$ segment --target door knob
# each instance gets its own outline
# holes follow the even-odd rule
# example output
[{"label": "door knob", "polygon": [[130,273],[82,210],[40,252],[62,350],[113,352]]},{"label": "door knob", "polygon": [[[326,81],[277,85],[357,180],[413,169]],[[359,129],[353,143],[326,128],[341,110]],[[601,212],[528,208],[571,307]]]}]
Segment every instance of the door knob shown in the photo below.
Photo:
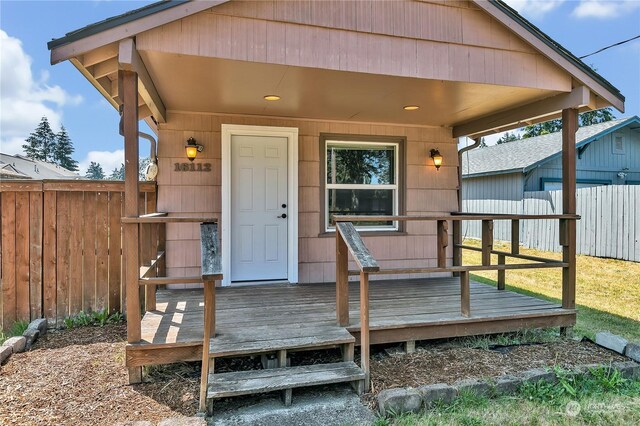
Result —
[{"label": "door knob", "polygon": [[281,214],[283,215],[277,216],[279,218],[283,218],[283,219],[287,218],[287,214],[285,213]]},{"label": "door knob", "polygon": [[281,206],[282,208],[286,208],[287,206],[288,205],[283,203]]}]

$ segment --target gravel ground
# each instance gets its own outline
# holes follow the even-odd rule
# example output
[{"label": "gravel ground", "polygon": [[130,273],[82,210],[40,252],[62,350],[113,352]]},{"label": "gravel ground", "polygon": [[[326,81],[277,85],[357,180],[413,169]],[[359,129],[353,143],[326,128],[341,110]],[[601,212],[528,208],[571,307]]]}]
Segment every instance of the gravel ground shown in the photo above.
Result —
[{"label": "gravel ground", "polygon": [[[124,367],[126,325],[111,325],[104,327],[93,327],[51,332],[37,343],[32,351],[12,356],[6,365],[0,366],[0,425],[101,425],[130,424],[135,421],[144,420],[156,423],[168,417],[194,416],[197,408],[199,381],[199,363],[186,363],[149,368],[145,384],[127,386],[127,373]],[[390,356],[380,348],[375,349],[371,364],[372,378],[372,392],[362,398],[370,405],[374,404],[374,396],[383,389],[443,382],[452,383],[460,379],[475,377],[489,377],[517,373],[531,368],[558,365],[568,367],[579,364],[616,361],[624,358],[589,343],[567,340],[548,343],[501,348],[497,350],[478,349],[440,345],[421,345],[415,354]],[[291,365],[312,364],[329,360],[339,360],[339,354],[333,350],[303,355],[295,354]],[[259,358],[227,361],[216,362],[216,372],[260,367]]]}]

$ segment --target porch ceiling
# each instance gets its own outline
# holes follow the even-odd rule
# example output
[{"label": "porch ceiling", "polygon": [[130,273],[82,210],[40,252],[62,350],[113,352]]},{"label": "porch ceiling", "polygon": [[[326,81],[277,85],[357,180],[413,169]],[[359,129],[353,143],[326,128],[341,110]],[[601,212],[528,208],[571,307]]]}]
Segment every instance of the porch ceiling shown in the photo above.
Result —
[{"label": "porch ceiling", "polygon": [[[140,54],[165,105],[168,110],[275,116],[441,126],[453,126],[485,116],[556,95],[561,92],[540,89],[410,78],[339,71],[191,56],[141,50]],[[270,94],[281,96],[281,100],[274,102],[264,101],[263,96]],[[403,111],[404,105],[420,105],[418,111]]]}]

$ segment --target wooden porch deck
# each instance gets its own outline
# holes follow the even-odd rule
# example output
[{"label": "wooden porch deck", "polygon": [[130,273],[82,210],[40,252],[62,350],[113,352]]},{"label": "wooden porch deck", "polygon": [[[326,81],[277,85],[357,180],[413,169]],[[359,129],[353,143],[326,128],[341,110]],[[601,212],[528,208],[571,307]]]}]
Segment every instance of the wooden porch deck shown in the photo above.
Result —
[{"label": "wooden porch deck", "polygon": [[[371,281],[370,286],[370,335],[372,344],[410,341],[512,331],[527,328],[571,326],[575,323],[575,309],[564,309],[559,305],[471,281],[471,317],[463,317],[460,311],[461,292],[459,278],[435,278],[426,279]],[[254,335],[262,327],[272,336],[280,331],[336,325],[335,284],[322,284],[272,285],[260,285],[216,288],[216,336],[227,336],[250,331]],[[142,319],[142,343],[127,345],[127,366],[138,366],[201,359],[203,328],[203,294],[201,290],[158,290],[156,310],[147,312]],[[346,328],[359,340],[359,283],[349,284],[351,323]]]}]

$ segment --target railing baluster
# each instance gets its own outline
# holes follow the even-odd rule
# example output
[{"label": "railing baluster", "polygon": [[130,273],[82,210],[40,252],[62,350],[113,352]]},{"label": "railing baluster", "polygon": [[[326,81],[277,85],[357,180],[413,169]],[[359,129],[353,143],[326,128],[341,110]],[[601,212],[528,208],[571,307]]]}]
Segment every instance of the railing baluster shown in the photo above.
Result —
[{"label": "railing baluster", "polygon": [[519,246],[520,242],[519,238],[520,230],[520,221],[514,218],[511,222],[511,250],[512,254],[519,254]]},{"label": "railing baluster", "polygon": [[341,233],[336,230],[336,308],[337,324],[344,327],[349,325],[349,301],[348,278],[348,251],[347,246]]},{"label": "railing baluster", "polygon": [[470,294],[469,271],[461,271],[460,274],[461,296],[461,314],[466,317],[468,317],[471,315],[470,306]]},{"label": "railing baluster", "polygon": [[[497,289],[500,290],[505,290],[506,270],[504,269],[499,269],[498,272]],[[506,263],[506,256],[501,254],[499,255],[498,256],[498,265],[505,265]]]},{"label": "railing baluster", "polygon": [[446,268],[446,248],[448,245],[448,222],[443,220],[437,220],[437,261],[438,267],[442,268]]},{"label": "railing baluster", "polygon": [[369,326],[369,274],[363,271],[360,274],[360,334],[361,356],[361,367],[365,375],[364,391],[368,392],[370,388],[370,349]]},{"label": "railing baluster", "polygon": [[482,243],[481,241],[482,249],[482,265],[487,266],[491,264],[491,252],[493,249],[493,220],[482,220]]}]

